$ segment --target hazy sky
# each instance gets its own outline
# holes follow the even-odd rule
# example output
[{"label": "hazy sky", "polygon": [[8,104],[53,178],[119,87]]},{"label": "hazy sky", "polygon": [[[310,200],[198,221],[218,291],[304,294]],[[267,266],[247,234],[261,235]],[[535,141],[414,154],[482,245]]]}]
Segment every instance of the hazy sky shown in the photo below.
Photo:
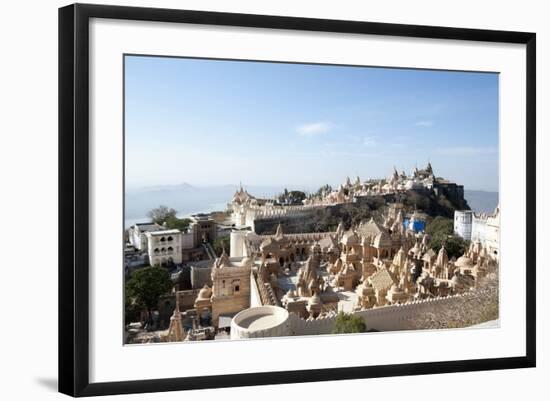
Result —
[{"label": "hazy sky", "polygon": [[436,174],[464,185],[466,189],[498,190],[498,75],[494,74],[255,62],[223,61],[127,56],[125,81],[126,95],[126,182],[129,187],[186,183],[194,185],[246,184],[251,185],[283,185],[294,188],[312,188],[328,183],[334,186],[342,182],[346,176],[368,178],[389,176],[394,165],[408,173],[417,165],[423,168],[429,160]]}]

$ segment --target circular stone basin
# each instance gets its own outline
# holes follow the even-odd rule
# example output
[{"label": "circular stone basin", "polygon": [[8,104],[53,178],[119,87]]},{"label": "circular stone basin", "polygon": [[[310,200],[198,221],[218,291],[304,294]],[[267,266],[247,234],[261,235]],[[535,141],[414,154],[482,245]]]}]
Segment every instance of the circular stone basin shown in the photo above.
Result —
[{"label": "circular stone basin", "polygon": [[270,314],[257,314],[259,315],[247,317],[240,321],[239,326],[251,330],[261,330],[275,326],[278,324],[280,319],[277,318],[277,316]]},{"label": "circular stone basin", "polygon": [[242,338],[262,336],[269,336],[271,332],[275,335],[287,334],[289,327],[289,314],[286,309],[276,306],[263,306],[259,307],[253,307],[242,311],[235,315],[232,321],[232,338]]}]

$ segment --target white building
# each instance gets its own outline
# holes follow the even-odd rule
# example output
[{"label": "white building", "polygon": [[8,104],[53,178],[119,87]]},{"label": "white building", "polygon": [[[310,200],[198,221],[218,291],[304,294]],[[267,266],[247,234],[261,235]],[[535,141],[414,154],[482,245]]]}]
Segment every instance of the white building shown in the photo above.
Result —
[{"label": "white building", "polygon": [[149,262],[151,266],[162,266],[171,263],[179,264],[182,263],[182,233],[176,229],[172,229],[168,230],[156,231],[146,233],[147,241],[147,249],[149,257]]},{"label": "white building", "polygon": [[182,242],[181,244],[183,249],[187,250],[195,248],[195,243],[194,239],[195,235],[192,226],[191,225],[187,231],[187,232],[182,233]]},{"label": "white building", "polygon": [[479,215],[473,214],[472,218],[471,233],[471,240],[480,242],[483,244],[485,243],[486,235],[487,222],[487,218],[483,214]]},{"label": "white building", "polygon": [[472,222],[473,212],[468,210],[462,211],[455,211],[454,216],[454,232],[458,235],[466,240],[470,241],[472,232]]},{"label": "white building", "polygon": [[233,229],[230,235],[230,257],[241,257],[250,256],[246,244],[246,239],[247,235],[253,235],[251,229]]},{"label": "white building", "polygon": [[490,256],[495,259],[499,261],[500,251],[499,253],[500,235],[500,218],[499,207],[497,207],[495,211],[492,215],[487,216],[486,220],[485,231],[485,240],[484,245],[486,246]]},{"label": "white building", "polygon": [[154,223],[136,223],[128,229],[128,239],[131,245],[138,250],[143,251],[147,249],[147,239],[146,234],[149,232],[153,232],[160,231],[165,229],[164,227],[158,224]]},{"label": "white building", "polygon": [[493,259],[499,260],[500,226],[500,212],[498,205],[492,214],[478,214],[471,211],[455,211],[454,220],[454,233],[467,240],[481,243],[487,250]]}]

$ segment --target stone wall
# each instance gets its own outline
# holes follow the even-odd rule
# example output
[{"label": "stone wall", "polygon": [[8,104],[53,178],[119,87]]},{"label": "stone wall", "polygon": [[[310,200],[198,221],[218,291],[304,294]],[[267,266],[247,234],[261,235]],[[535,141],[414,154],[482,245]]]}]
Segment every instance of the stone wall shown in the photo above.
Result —
[{"label": "stone wall", "polygon": [[266,218],[259,220],[255,220],[254,225],[254,230],[257,234],[262,235],[274,234],[276,232],[276,228],[279,223],[283,226],[285,233],[298,233],[308,231],[303,228],[315,223],[318,219],[314,210],[311,213],[295,215],[289,215],[280,217]]},{"label": "stone wall", "polygon": [[211,274],[212,266],[211,268],[212,261],[200,261],[204,263],[198,263],[191,265],[190,272],[190,279],[192,288],[196,289],[200,289],[206,284],[210,287],[212,287],[212,281]]},{"label": "stone wall", "polygon": [[[274,234],[279,223],[283,226],[283,230],[285,234],[311,232],[327,231],[334,228],[343,220],[348,227],[351,223],[352,217],[361,214],[366,211],[374,211],[389,203],[395,202],[396,194],[383,194],[381,195],[372,195],[356,197],[353,202],[340,203],[331,205],[317,206],[306,213],[298,214],[294,214],[278,217],[255,220],[254,225],[254,231],[260,235],[265,235]],[[362,214],[370,218],[371,214]]]},{"label": "stone wall", "polygon": [[[444,308],[446,308],[460,300],[465,294],[441,298],[437,298],[412,302],[401,305],[394,305],[358,311],[353,314],[360,316],[364,319],[368,330],[388,331],[405,330],[410,328],[409,322],[421,313],[428,312],[436,313]],[[294,314],[290,316],[292,335],[305,335],[330,334],[333,332],[337,314],[333,313],[326,316],[315,319],[303,319]]]},{"label": "stone wall", "polygon": [[237,313],[250,307],[250,294],[251,293],[247,292],[243,295],[235,295],[219,297],[212,297],[212,322],[214,326],[218,326],[220,316],[231,316]]},{"label": "stone wall", "polygon": [[[318,231],[315,227],[321,218],[335,214],[338,214],[345,205],[350,205],[350,203],[343,203],[325,206],[317,206],[307,211],[307,213],[291,214],[285,216],[269,218],[265,218],[260,220],[255,220],[254,225],[254,231],[260,235],[270,235],[275,234],[277,226],[280,223],[283,227],[285,234],[295,233],[314,232]],[[339,220],[334,222],[337,226]]]},{"label": "stone wall", "polygon": [[291,312],[290,317],[291,334],[296,336],[301,335],[307,335],[330,334],[333,332],[336,318],[336,314],[332,314],[327,316],[320,317],[316,319],[311,319],[307,320],[300,317]]},{"label": "stone wall", "polygon": [[302,216],[313,212],[316,210],[324,208],[329,205],[308,205],[300,206],[296,205],[294,206],[274,206],[270,208],[264,208],[256,211],[254,216],[255,220],[259,220],[277,218],[296,216]]}]

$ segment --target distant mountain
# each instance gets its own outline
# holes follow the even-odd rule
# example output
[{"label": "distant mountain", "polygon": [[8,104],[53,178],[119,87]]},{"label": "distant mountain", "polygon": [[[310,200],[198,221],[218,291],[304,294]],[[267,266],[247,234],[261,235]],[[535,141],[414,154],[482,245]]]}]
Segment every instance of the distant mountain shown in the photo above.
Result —
[{"label": "distant mountain", "polygon": [[164,185],[159,185],[140,187],[133,187],[127,188],[127,193],[136,193],[156,191],[175,191],[196,188],[192,185],[184,182],[180,184]]},{"label": "distant mountain", "polygon": [[499,193],[497,192],[482,191],[476,190],[464,190],[464,196],[468,203],[471,209],[476,212],[491,213],[495,210],[499,202]]}]

